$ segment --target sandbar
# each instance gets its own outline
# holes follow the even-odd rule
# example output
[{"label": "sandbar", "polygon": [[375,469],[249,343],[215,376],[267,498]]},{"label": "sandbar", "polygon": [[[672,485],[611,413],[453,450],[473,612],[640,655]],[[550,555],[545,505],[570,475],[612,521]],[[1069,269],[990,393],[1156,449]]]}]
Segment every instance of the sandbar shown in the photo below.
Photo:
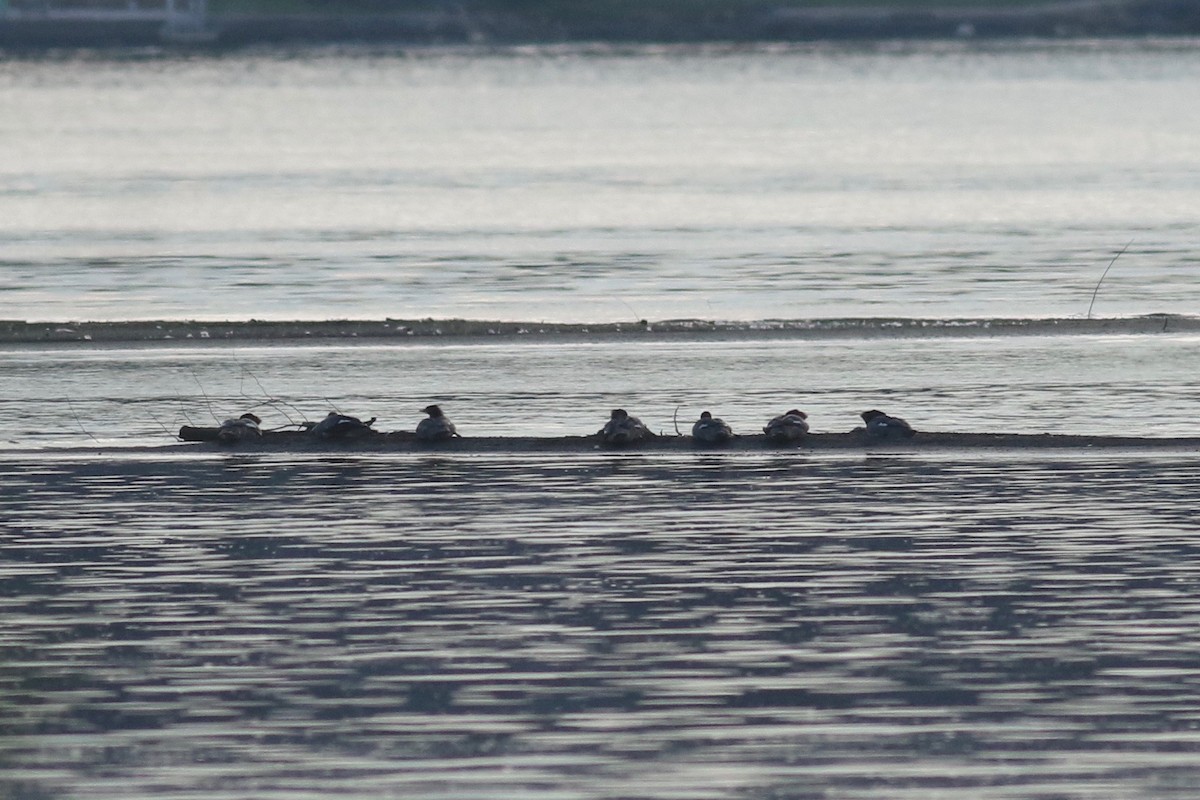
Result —
[{"label": "sandbar", "polygon": [[265,432],[260,438],[222,445],[215,441],[217,428],[182,427],[179,436],[189,447],[242,452],[341,452],[554,453],[579,453],[595,451],[628,452],[680,452],[861,451],[883,448],[908,452],[937,451],[1025,450],[1030,451],[1075,451],[1106,450],[1200,452],[1200,437],[1141,437],[1040,433],[920,432],[914,438],[883,441],[865,436],[861,429],[843,433],[810,433],[794,444],[780,445],[769,442],[764,435],[740,435],[722,446],[699,445],[689,436],[656,436],[625,447],[605,446],[597,435],[545,437],[462,437],[434,443],[418,441],[413,433],[405,431],[372,433],[355,439],[322,440],[300,431]]},{"label": "sandbar", "polygon": [[769,339],[774,338],[799,339],[1027,336],[1050,335],[1136,335],[1200,331],[1200,317],[1169,314],[1151,314],[1133,317],[1024,319],[1016,318],[960,319],[862,318],[816,319],[771,319],[748,322],[695,319],[639,320],[590,324],[449,319],[277,321],[273,320],[217,321],[177,320],[135,321],[52,322],[0,320],[0,345],[53,344],[57,345],[140,344],[170,345],[236,343],[291,343],[344,341],[398,342],[439,340],[502,339],[549,341],[580,339],[671,337]]}]

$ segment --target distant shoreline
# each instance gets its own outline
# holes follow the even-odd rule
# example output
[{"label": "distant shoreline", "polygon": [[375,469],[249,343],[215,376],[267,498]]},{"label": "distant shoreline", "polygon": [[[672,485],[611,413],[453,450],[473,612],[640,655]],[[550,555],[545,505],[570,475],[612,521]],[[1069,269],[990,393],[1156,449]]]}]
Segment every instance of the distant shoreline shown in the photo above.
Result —
[{"label": "distant shoreline", "polygon": [[550,340],[679,336],[760,339],[910,338],[1057,335],[1138,335],[1200,331],[1200,317],[1165,314],[1152,314],[1130,318],[988,319],[911,319],[871,318],[737,322],[688,319],[658,321],[637,320],[596,324],[492,321],[449,319],[436,320],[212,321],[29,322],[0,320],[0,345],[192,344],[209,343],[263,344],[276,342],[391,341],[494,339]]},{"label": "distant shoreline", "polygon": [[0,20],[0,48],[7,50],[42,50],[62,48],[110,48],[160,46],[215,50],[261,45],[364,43],[412,45],[506,45],[574,42],[669,43],[917,39],[1074,38],[1200,35],[1200,4],[1183,0],[1076,0],[1015,7],[886,6],[802,8],[770,5],[739,7],[720,14],[665,12],[650,5],[642,11],[617,18],[594,15],[546,15],[453,10],[382,14],[239,14],[211,15],[207,29],[200,31],[165,30],[161,23],[142,21],[91,22],[41,18],[35,15]]}]

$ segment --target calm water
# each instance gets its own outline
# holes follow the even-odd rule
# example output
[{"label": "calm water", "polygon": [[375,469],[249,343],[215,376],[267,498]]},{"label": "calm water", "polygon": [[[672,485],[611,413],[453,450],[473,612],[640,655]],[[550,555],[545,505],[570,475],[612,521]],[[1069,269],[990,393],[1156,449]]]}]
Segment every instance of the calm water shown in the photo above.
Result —
[{"label": "calm water", "polygon": [[5,317],[26,319],[444,317],[602,321],[696,317],[740,320],[842,316],[975,317],[1083,315],[1104,265],[1132,239],[1095,307],[1098,314],[1194,313],[1200,298],[1195,248],[1200,189],[1200,103],[1193,102],[1200,72],[1196,41],[738,49],[439,51],[232,55],[221,59],[0,61],[0,295]]},{"label": "calm water", "polygon": [[591,434],[601,427],[611,407],[626,406],[659,432],[685,431],[708,408],[743,433],[757,433],[770,417],[796,406],[808,411],[814,432],[847,431],[861,423],[857,413],[876,406],[902,415],[919,429],[943,431],[1040,432],[1150,436],[1195,436],[1195,402],[1200,393],[1200,337],[1192,333],[1137,336],[1032,336],[804,341],[760,339],[699,339],[671,336],[592,341],[583,339],[357,344],[231,346],[195,343],[185,346],[0,348],[0,450],[169,445],[181,425],[209,425],[251,409],[271,428],[322,418],[330,409],[377,420],[380,431],[413,430],[428,402],[439,402],[466,436],[563,436]]},{"label": "calm water", "polygon": [[[191,800],[307,797],[584,800],[732,797],[807,800],[1193,798],[1200,789],[1200,615],[1194,455],[1117,453],[723,453],[530,455],[248,454],[161,450],[181,424],[207,424],[252,408],[272,427],[320,417],[331,407],[411,430],[428,401],[441,402],[467,436],[590,434],[618,404],[669,434],[708,407],[747,433],[790,406],[808,410],[816,431],[847,431],[869,406],[902,414],[920,429],[1193,436],[1200,356],[1195,334],[782,339],[766,335],[591,337],[579,335],[365,343],[0,346],[0,799]],[[1200,208],[1200,47],[1179,41],[902,47],[261,53],[213,59],[89,58],[0,63],[0,319],[44,319],[454,317],[588,323],[663,318],[1082,317],[1109,259],[1132,239],[1096,298],[1098,317],[1197,311],[1195,208]]]}]

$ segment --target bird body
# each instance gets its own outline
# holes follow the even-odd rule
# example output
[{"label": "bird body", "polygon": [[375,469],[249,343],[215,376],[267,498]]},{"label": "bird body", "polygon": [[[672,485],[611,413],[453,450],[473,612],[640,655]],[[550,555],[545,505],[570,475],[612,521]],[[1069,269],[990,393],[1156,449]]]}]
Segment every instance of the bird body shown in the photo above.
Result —
[{"label": "bird body", "polygon": [[246,413],[235,419],[226,419],[220,426],[217,433],[217,441],[224,444],[234,444],[249,439],[258,439],[262,434],[260,426],[261,420],[256,414]]},{"label": "bird body", "polygon": [[319,439],[326,440],[358,438],[375,432],[371,427],[376,418],[365,421],[358,418],[330,411],[325,418],[308,429],[310,435]]},{"label": "bird body", "polygon": [[719,418],[714,418],[709,411],[703,411],[699,420],[694,423],[692,430],[692,436],[697,444],[714,445],[725,444],[733,438],[733,433],[729,425]]},{"label": "bird body", "polygon": [[860,413],[865,425],[865,433],[869,438],[882,440],[911,438],[917,433],[903,418],[890,416],[878,410],[874,409]]},{"label": "bird body", "polygon": [[636,417],[630,415],[623,409],[616,409],[611,412],[611,418],[599,432],[601,439],[605,444],[617,446],[628,445],[653,436],[647,427]]},{"label": "bird body", "polygon": [[785,444],[793,443],[803,438],[808,432],[807,414],[797,409],[792,409],[781,415],[773,417],[762,430],[770,443]]},{"label": "bird body", "polygon": [[458,436],[456,427],[437,405],[431,405],[421,410],[429,416],[425,419],[421,420],[416,429],[415,435],[418,440],[428,442],[443,441]]}]

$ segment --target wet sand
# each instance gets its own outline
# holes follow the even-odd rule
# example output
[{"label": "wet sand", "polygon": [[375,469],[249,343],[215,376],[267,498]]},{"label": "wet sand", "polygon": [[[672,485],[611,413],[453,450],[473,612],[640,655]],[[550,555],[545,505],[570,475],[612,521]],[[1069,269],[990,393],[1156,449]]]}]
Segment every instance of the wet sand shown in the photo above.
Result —
[{"label": "wet sand", "polygon": [[1134,317],[1094,319],[933,319],[865,318],[742,322],[693,319],[649,320],[594,324],[496,321],[458,319],[282,321],[171,321],[55,322],[0,321],[0,344],[77,343],[130,343],[235,342],[348,340],[403,340],[413,338],[520,338],[543,339],[647,336],[651,334],[767,338],[827,339],[831,338],[1035,335],[1071,335],[1175,333],[1200,330],[1200,317],[1165,314],[1153,314]]}]

